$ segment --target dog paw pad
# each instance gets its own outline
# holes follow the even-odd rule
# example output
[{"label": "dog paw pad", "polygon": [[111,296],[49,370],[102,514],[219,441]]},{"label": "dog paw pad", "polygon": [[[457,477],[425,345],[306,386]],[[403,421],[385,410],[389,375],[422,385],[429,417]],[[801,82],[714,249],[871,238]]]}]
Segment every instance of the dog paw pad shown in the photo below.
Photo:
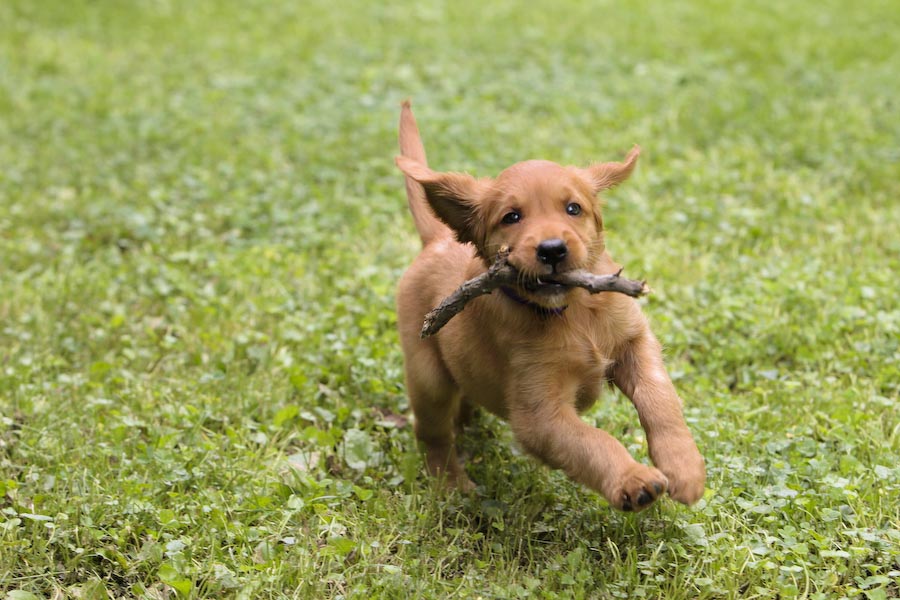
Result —
[{"label": "dog paw pad", "polygon": [[621,485],[620,490],[613,505],[620,510],[627,512],[638,512],[647,508],[666,492],[668,485],[667,479],[661,472],[654,468],[641,465],[636,465],[627,475]]}]

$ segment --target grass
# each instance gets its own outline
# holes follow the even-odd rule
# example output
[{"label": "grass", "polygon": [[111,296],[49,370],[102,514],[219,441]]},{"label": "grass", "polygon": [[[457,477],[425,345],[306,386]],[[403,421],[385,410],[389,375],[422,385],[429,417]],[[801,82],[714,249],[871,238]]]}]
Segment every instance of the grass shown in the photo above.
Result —
[{"label": "grass", "polygon": [[[9,1],[0,5],[0,588],[6,599],[139,597],[330,598],[410,597],[505,598],[895,598],[900,596],[900,307],[900,77],[900,13],[890,0],[750,4],[705,0],[673,3],[433,2],[389,6],[371,2]],[[412,96],[434,167],[492,174],[520,158],[543,157],[570,164],[614,159],[639,142],[645,153],[635,178],[607,198],[608,245],[633,277],[647,277],[656,293],[645,303],[709,468],[708,493],[692,510],[667,501],[639,516],[615,513],[598,497],[519,454],[504,424],[485,415],[466,441],[476,495],[443,495],[430,488],[409,425],[393,306],[393,287],[418,247],[393,158],[398,104]],[[629,402],[611,393],[586,418],[610,430],[645,459],[643,436]]]}]

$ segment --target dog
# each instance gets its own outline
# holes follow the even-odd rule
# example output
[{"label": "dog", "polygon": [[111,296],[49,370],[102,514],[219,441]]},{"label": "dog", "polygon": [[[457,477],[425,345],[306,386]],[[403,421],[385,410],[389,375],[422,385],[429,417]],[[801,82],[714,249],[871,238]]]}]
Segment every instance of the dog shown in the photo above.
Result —
[{"label": "dog", "polygon": [[[617,293],[590,294],[582,289],[540,282],[539,277],[581,268],[600,275],[620,271],[605,249],[600,193],[628,179],[640,153],[636,145],[622,162],[602,162],[580,169],[537,159],[516,163],[492,179],[430,169],[409,101],[402,104],[399,132],[400,153],[395,162],[404,175],[409,207],[423,247],[398,284],[397,302],[399,334],[404,355],[405,383],[413,412],[415,435],[424,448],[428,472],[463,492],[475,489],[457,455],[455,439],[474,407],[482,407],[508,422],[520,447],[552,468],[563,470],[569,478],[599,492],[614,508],[624,511],[643,511],[666,493],[675,500],[690,506],[704,494],[706,474],[704,461],[683,418],[682,403],[664,367],[660,346],[636,300]],[[633,402],[646,436],[653,467],[637,462],[615,437],[584,422],[578,415],[594,404],[605,382],[612,382]],[[424,315],[463,282],[484,272],[502,250],[508,252],[508,262],[521,273],[521,283],[475,299],[432,338],[419,338]]]}]

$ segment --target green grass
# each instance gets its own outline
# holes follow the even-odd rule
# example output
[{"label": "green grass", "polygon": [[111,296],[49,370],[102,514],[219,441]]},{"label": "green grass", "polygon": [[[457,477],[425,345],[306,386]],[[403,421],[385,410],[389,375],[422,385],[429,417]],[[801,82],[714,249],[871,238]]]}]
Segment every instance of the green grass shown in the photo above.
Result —
[{"label": "green grass", "polygon": [[[0,584],[6,599],[138,597],[456,598],[895,598],[900,596],[900,281],[900,11],[892,0],[767,3],[693,2],[432,2],[385,6],[377,2],[9,1],[0,3]],[[429,487],[409,425],[393,306],[394,284],[418,247],[393,157],[399,101],[412,96],[433,166],[488,175],[529,156],[571,163],[616,159],[637,142],[645,153],[634,179],[607,197],[608,245],[630,275],[647,278],[656,292],[645,302],[709,469],[708,494],[691,510],[667,500],[639,517],[613,512],[600,498],[519,454],[504,424],[485,415],[465,442],[477,494],[444,496]],[[647,457],[635,412],[621,396],[608,394],[588,416]]]}]

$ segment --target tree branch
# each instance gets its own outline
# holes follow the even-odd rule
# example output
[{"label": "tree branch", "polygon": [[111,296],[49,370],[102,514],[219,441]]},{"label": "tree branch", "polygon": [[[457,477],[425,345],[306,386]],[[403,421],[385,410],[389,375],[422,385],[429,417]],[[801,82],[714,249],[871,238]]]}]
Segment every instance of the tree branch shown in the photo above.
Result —
[{"label": "tree branch", "polygon": [[[507,262],[508,253],[502,252],[486,272],[465,282],[435,308],[426,315],[420,335],[423,339],[437,332],[454,316],[463,310],[467,303],[478,296],[485,295],[504,285],[515,285],[523,282],[519,272]],[[601,292],[619,292],[635,298],[650,292],[645,282],[628,279],[620,276],[621,271],[612,275],[597,275],[584,270],[576,270],[548,277],[541,277],[535,284],[552,283],[582,288],[593,294]]]}]

